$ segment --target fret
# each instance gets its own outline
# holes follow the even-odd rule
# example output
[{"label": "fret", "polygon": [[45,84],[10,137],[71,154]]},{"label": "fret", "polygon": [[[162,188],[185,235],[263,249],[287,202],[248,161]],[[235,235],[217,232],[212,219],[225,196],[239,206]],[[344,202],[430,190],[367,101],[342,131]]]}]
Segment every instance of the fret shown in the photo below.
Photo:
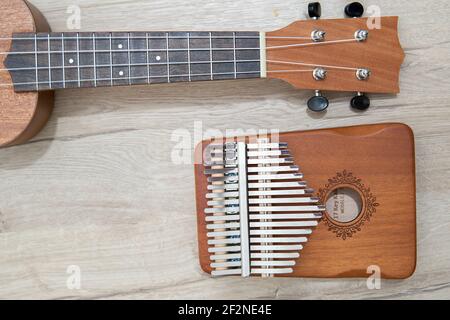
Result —
[{"label": "fret", "polygon": [[146,39],[146,34],[141,32],[136,33],[130,33],[130,42],[129,46],[130,48],[129,71],[130,76],[129,81],[130,84],[147,84],[149,80],[148,52],[147,49],[148,43]]},{"label": "fret", "polygon": [[127,44],[128,62],[128,82],[130,86],[131,84],[131,63],[130,46],[130,33],[128,33],[127,36]]},{"label": "fret", "polygon": [[51,63],[51,47],[50,38],[50,34],[47,34],[47,47],[48,65],[48,77],[49,87],[51,90],[52,86],[52,82]]},{"label": "fret", "polygon": [[35,52],[35,84],[36,90],[39,90],[39,85],[38,68],[38,59],[37,42],[37,36],[38,35],[34,34],[34,48],[33,48]]},{"label": "fret", "polygon": [[79,33],[77,33],[76,38],[76,42],[77,60],[77,71],[78,83],[78,87],[81,87],[81,83],[80,81],[81,77],[80,72],[80,58],[79,51],[80,53],[79,42]]},{"label": "fret", "polygon": [[150,67],[149,62],[150,64],[149,49],[149,42],[148,33],[146,33],[146,39],[145,37],[146,43],[146,54],[147,72],[147,83],[150,84]]},{"label": "fret", "polygon": [[212,47],[213,49],[212,40],[212,34],[213,33],[209,32],[209,42],[210,58],[210,70],[211,75],[210,77],[212,81],[213,79],[213,54]]},{"label": "fret", "polygon": [[236,52],[236,32],[233,32],[233,60],[234,76],[235,80],[237,77],[237,69]]},{"label": "fret", "polygon": [[110,85],[113,86],[113,66],[112,49],[112,33],[109,33],[109,46],[110,50],[109,54],[110,62]]},{"label": "fret", "polygon": [[94,86],[97,87],[97,74],[96,57],[96,46],[95,37],[95,33],[93,33],[92,36],[93,55],[93,59],[94,73]]},{"label": "fret", "polygon": [[169,47],[169,33],[166,33],[166,53],[167,61],[166,59],[167,69],[167,82],[170,82],[170,64]]},{"label": "fret", "polygon": [[65,77],[65,60],[64,62],[65,57],[64,50],[65,52],[64,39],[64,34],[62,34],[61,41],[62,60],[62,74],[63,88],[67,87],[66,86]]},{"label": "fret", "polygon": [[187,46],[188,64],[188,80],[190,83],[191,79],[191,58],[190,41],[190,32],[188,32],[187,35]]}]

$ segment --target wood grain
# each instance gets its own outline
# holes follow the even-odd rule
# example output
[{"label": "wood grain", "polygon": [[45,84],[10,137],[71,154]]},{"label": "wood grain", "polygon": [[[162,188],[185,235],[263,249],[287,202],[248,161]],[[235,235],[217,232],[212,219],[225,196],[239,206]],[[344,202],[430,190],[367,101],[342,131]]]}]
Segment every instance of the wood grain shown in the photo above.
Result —
[{"label": "wood grain", "polygon": [[[409,127],[401,124],[381,124],[283,133],[275,137],[281,142],[286,142],[295,164],[299,166],[309,186],[313,188],[323,204],[335,188],[350,187],[361,195],[362,208],[360,215],[353,222],[332,224],[337,229],[329,229],[331,218],[323,219],[314,230],[296,262],[293,273],[285,275],[289,277],[313,277],[317,278],[362,277],[366,276],[368,267],[374,265],[379,266],[382,278],[395,279],[403,279],[411,276],[416,266],[416,211],[414,137]],[[203,173],[205,169],[200,158],[195,166],[199,259],[202,269],[210,274],[210,253],[208,253],[206,221],[204,211],[207,206],[207,178]],[[336,231],[344,231],[344,227],[354,226],[354,233],[345,236],[337,236]],[[342,181],[330,187],[326,185],[339,174],[346,176],[337,178]],[[199,149],[205,148],[212,141],[208,140],[197,145]],[[350,183],[352,177],[361,179],[361,183]]]},{"label": "wood grain", "polygon": [[[387,93],[399,93],[399,79],[400,67],[404,58],[404,53],[399,42],[397,31],[398,17],[381,17],[380,22],[381,27],[377,29],[367,29],[368,18],[340,19],[326,19],[297,21],[282,29],[267,33],[267,73],[269,78],[283,79],[295,87],[301,89]],[[294,47],[286,49],[276,49],[276,47],[308,42],[299,40],[274,39],[274,37],[309,37],[314,30],[321,30],[326,32],[325,41],[321,44],[302,47]],[[299,65],[288,65],[272,62],[274,61],[304,63],[314,65],[323,65],[328,74],[324,80],[316,81],[313,77],[311,72],[287,72],[287,70],[299,70],[311,69],[311,67]],[[331,67],[360,68],[365,68],[371,71],[370,77],[363,81],[357,79],[354,70],[335,69]],[[367,40],[360,42],[331,43],[335,41],[353,39],[356,30],[366,30],[369,34]]]},{"label": "wood grain", "polygon": [[[8,86],[13,84],[8,73],[4,71],[0,73],[0,83],[7,85],[0,87],[0,122],[2,125],[0,132],[0,147],[21,143],[26,141],[39,132],[46,123],[49,118],[53,108],[54,92],[38,93],[26,93],[22,94],[14,92],[13,88]],[[49,27],[45,19],[32,4],[28,7],[26,3],[20,0],[6,0],[2,5],[2,10],[0,14],[0,37],[5,38],[11,37],[13,32],[24,32],[49,31]],[[8,52],[11,44],[8,40],[0,41],[0,52]],[[5,55],[0,55],[0,68],[4,69],[4,63]],[[10,19],[13,15],[14,19]]]},{"label": "wood grain", "polygon": [[[357,113],[349,108],[350,93],[326,94],[331,101],[327,113],[318,116],[306,112],[306,101],[313,92],[296,89],[280,80],[250,80],[105,89],[57,92],[55,109],[49,123],[40,134],[27,144],[0,150],[0,298],[100,299],[163,298],[235,299],[240,298],[336,299],[450,298],[449,208],[450,154],[450,80],[440,74],[450,69],[450,36],[444,32],[450,25],[450,8],[445,1],[398,1],[376,0],[362,3],[380,6],[383,15],[399,15],[399,38],[407,56],[400,72],[400,93],[396,95],[370,95],[373,104],[367,112]],[[193,163],[179,164],[172,162],[172,153],[183,133],[190,132],[191,142],[186,149],[190,153],[197,142],[214,134],[226,134],[227,129],[241,129],[241,134],[264,128],[292,131],[394,121],[407,123],[414,130],[416,143],[417,209],[417,270],[408,280],[383,280],[380,290],[367,290],[366,279],[248,279],[212,279],[201,271],[198,261]],[[81,31],[128,30],[214,30],[219,24],[223,30],[276,30],[305,17],[307,1],[292,0],[210,1],[81,0],[76,2],[81,8]],[[75,3],[71,0],[31,0],[45,15],[54,31],[67,31],[67,8]],[[67,289],[67,269],[71,264],[81,267],[81,290]],[[322,3],[324,18],[343,18],[344,1]],[[194,126],[200,127],[201,120],[203,136],[194,139]]]}]

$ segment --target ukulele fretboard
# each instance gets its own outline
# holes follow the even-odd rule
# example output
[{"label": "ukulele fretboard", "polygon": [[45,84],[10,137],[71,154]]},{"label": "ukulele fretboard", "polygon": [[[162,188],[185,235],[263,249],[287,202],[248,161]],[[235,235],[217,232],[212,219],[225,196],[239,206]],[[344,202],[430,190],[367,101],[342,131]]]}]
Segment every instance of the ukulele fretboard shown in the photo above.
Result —
[{"label": "ukulele fretboard", "polygon": [[260,57],[260,32],[125,32],[97,33],[26,33],[14,34],[10,52],[4,64],[9,71],[16,91],[33,91],[69,88],[111,86],[192,81],[255,78],[260,77],[261,70]]}]

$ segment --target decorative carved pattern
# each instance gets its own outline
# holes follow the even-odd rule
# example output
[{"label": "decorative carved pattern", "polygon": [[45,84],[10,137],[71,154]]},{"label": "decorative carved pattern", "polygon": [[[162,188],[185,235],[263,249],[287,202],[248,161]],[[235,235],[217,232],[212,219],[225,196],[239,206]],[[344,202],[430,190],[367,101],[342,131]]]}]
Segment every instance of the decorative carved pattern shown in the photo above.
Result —
[{"label": "decorative carved pattern", "polygon": [[372,193],[369,187],[366,187],[360,178],[354,176],[352,172],[345,170],[343,172],[339,172],[332,178],[328,179],[328,183],[324,187],[319,189],[318,193],[321,203],[325,204],[328,196],[334,189],[345,186],[352,187],[358,191],[362,197],[363,203],[361,212],[356,219],[347,223],[341,223],[329,217],[326,213],[321,221],[328,227],[328,230],[336,234],[336,236],[345,240],[352,237],[356,232],[360,231],[364,224],[369,222],[379,204],[376,200],[376,196]]}]

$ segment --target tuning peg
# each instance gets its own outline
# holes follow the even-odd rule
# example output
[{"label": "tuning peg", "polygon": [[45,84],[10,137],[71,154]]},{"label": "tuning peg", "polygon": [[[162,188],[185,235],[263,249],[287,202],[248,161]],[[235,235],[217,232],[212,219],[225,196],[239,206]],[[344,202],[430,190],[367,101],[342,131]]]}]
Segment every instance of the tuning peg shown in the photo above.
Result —
[{"label": "tuning peg", "polygon": [[321,6],[319,2],[312,2],[308,4],[308,13],[309,17],[315,19],[319,19],[321,16]]},{"label": "tuning peg", "polygon": [[363,110],[367,110],[370,106],[370,100],[364,93],[358,92],[357,95],[352,98],[350,103],[352,108],[363,111]]},{"label": "tuning peg", "polygon": [[360,17],[362,16],[364,12],[364,8],[362,4],[358,2],[353,2],[345,6],[344,10],[346,15],[353,18],[356,17]]},{"label": "tuning peg", "polygon": [[320,112],[325,110],[329,106],[329,102],[327,98],[321,94],[322,93],[318,90],[315,91],[315,96],[312,97],[308,100],[307,105],[310,110],[316,112]]}]

